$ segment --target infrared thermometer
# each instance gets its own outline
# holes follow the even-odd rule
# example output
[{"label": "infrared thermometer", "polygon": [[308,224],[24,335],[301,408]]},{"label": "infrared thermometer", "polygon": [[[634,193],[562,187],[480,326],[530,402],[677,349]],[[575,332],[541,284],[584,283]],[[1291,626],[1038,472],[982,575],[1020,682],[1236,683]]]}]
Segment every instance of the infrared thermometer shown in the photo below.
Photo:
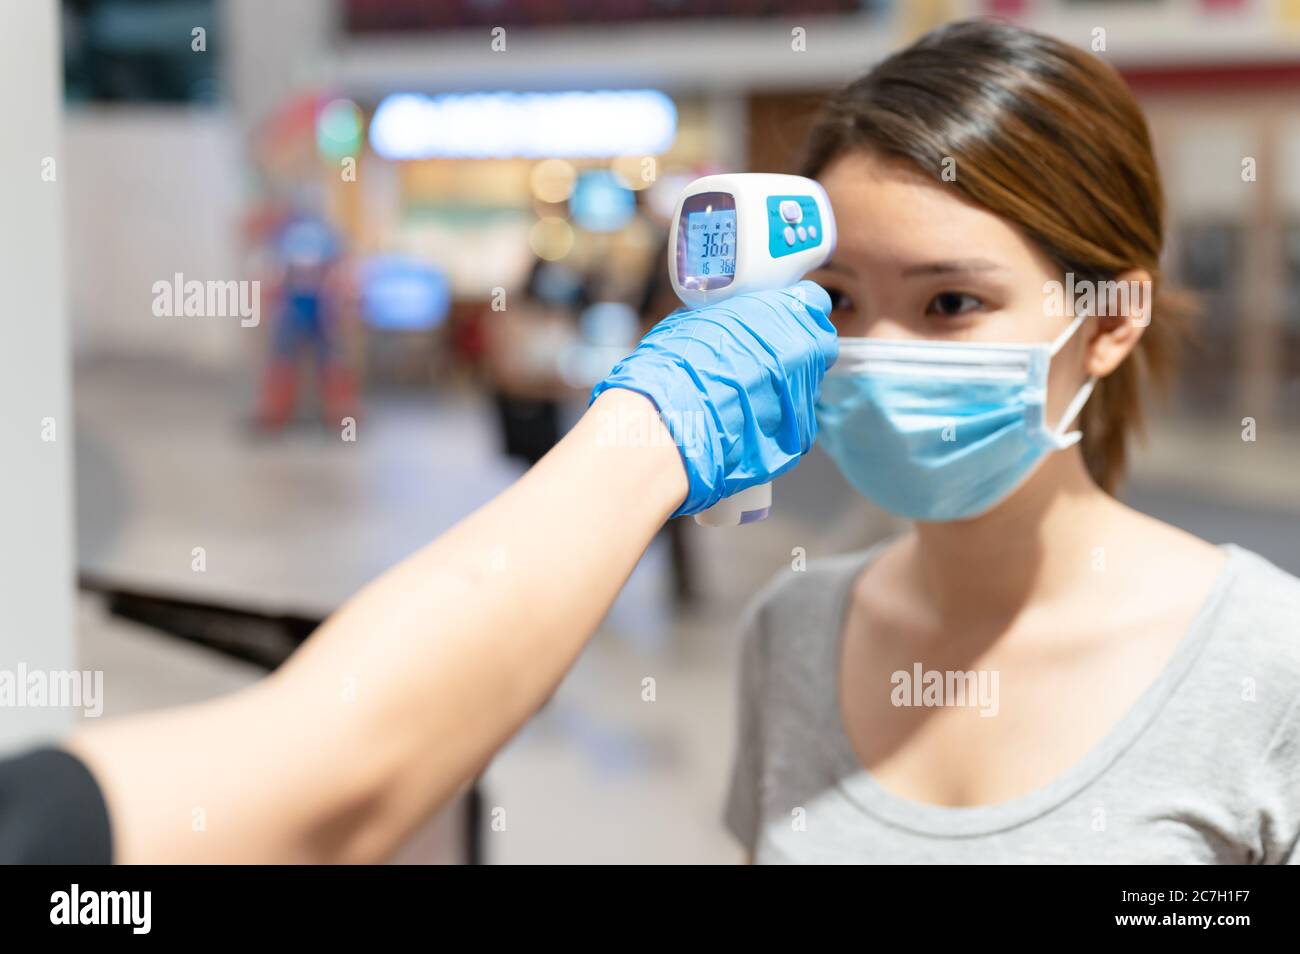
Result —
[{"label": "infrared thermometer", "polygon": [[[684,304],[694,309],[744,293],[789,287],[826,262],[835,248],[836,232],[834,219],[825,190],[813,180],[793,175],[748,173],[707,176],[693,181],[679,197],[672,220],[668,251],[670,277],[674,291]],[[772,495],[770,483],[737,492],[694,518],[702,525],[719,527],[734,526],[762,520],[770,513]]]}]

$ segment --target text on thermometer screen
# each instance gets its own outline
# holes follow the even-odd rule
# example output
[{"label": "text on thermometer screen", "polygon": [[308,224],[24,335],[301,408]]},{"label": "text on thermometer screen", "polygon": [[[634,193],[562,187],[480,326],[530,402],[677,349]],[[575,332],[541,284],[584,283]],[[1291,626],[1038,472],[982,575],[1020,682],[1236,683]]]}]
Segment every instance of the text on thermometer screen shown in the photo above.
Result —
[{"label": "text on thermometer screen", "polygon": [[736,211],[732,209],[708,209],[687,214],[686,275],[702,277],[734,275],[736,263]]}]

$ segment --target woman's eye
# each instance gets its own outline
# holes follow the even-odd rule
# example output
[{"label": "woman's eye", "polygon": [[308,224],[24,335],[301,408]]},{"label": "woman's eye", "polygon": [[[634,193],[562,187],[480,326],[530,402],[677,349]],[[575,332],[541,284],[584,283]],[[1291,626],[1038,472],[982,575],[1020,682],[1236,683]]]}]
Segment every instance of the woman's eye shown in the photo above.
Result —
[{"label": "woman's eye", "polygon": [[952,292],[944,292],[935,296],[926,307],[926,314],[935,314],[946,317],[953,317],[961,315],[980,307],[982,303],[978,298],[968,294]]},{"label": "woman's eye", "polygon": [[829,286],[825,286],[831,301],[832,311],[841,311],[852,310],[853,306],[852,299],[843,291]]}]

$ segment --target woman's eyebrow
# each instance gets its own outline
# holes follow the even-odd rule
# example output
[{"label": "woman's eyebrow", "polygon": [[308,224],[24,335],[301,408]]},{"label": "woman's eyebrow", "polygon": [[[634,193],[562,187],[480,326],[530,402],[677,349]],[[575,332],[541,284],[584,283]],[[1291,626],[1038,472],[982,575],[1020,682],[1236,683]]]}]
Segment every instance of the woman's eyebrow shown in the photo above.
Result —
[{"label": "woman's eyebrow", "polygon": [[917,275],[937,275],[955,273],[963,273],[1004,270],[1003,266],[986,259],[973,258],[970,259],[938,261],[909,266],[902,269],[901,274],[905,277]]}]

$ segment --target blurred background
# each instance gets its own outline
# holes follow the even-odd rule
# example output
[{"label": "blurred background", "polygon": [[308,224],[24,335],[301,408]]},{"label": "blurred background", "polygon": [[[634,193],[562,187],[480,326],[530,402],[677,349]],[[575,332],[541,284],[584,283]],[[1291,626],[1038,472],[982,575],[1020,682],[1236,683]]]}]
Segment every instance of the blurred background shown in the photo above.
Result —
[{"label": "blurred background", "polygon": [[[1148,112],[1168,190],[1170,274],[1203,295],[1198,340],[1172,398],[1157,411],[1125,495],[1137,506],[1216,542],[1236,542],[1300,572],[1300,0],[546,0],[62,0],[50,29],[61,55],[64,110],[56,124],[58,167],[75,417],[75,558],[81,585],[74,628],[81,668],[104,669],[107,715],[210,697],[257,679],[356,588],[508,485],[567,430],[595,382],[674,302],[664,266],[667,217],[683,184],[710,171],[789,171],[820,97],[943,20],[996,13],[1094,50],[1123,71]],[[757,588],[793,560],[859,548],[891,531],[817,452],[777,486],[774,517],[738,531],[711,531],[674,521],[650,550],[588,651],[548,706],[495,761],[472,794],[409,848],[409,861],[734,861],[740,856],[719,822],[731,744],[737,613]],[[189,282],[260,282],[259,316],[182,317]],[[506,832],[485,823],[495,806],[507,809]],[[644,678],[656,679],[657,701],[642,701]]]}]

